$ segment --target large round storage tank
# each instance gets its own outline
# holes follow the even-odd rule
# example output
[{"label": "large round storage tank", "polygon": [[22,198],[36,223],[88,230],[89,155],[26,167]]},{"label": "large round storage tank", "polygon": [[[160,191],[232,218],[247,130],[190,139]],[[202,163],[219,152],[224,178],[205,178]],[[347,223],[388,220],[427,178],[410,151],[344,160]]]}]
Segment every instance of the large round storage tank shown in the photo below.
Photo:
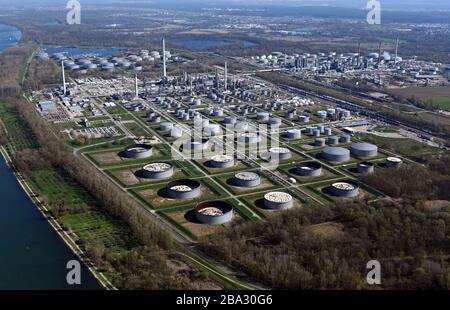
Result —
[{"label": "large round storage tank", "polygon": [[215,225],[219,225],[224,224],[231,221],[233,217],[233,206],[227,202],[221,201],[211,201],[209,202],[205,202],[198,205],[195,210],[196,218],[198,221],[204,224]]},{"label": "large round storage tank", "polygon": [[376,145],[367,143],[355,143],[351,145],[350,150],[352,155],[358,157],[366,158],[373,157],[377,156],[378,152],[378,148]]},{"label": "large round storage tank", "polygon": [[200,196],[201,191],[200,190],[201,186],[199,182],[195,180],[183,179],[185,180],[178,180],[168,183],[167,188],[167,193],[169,198],[176,199],[191,199]]},{"label": "large round storage tank", "polygon": [[350,159],[350,152],[348,149],[339,147],[327,147],[322,151],[321,156],[323,158],[328,161],[341,162],[349,161]]}]

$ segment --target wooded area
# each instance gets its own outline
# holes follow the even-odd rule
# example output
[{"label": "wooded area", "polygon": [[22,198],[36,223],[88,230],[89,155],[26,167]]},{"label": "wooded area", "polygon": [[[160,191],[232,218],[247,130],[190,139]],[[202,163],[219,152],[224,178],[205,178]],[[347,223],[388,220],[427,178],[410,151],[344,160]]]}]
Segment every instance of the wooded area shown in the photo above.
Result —
[{"label": "wooded area", "polygon": [[[321,207],[290,211],[261,224],[245,224],[234,227],[225,234],[204,240],[202,246],[206,253],[219,258],[229,265],[246,273],[256,280],[269,286],[280,289],[441,289],[450,289],[450,268],[448,258],[449,249],[450,219],[449,208],[436,211],[427,210],[423,204],[404,201],[400,202],[384,201],[371,206],[363,202],[342,204],[329,209]],[[367,262],[374,259],[381,261],[382,271],[382,286],[372,287],[366,283]],[[338,227],[323,237],[319,229],[326,229],[328,224],[321,226],[313,226],[325,222],[340,223]]]}]

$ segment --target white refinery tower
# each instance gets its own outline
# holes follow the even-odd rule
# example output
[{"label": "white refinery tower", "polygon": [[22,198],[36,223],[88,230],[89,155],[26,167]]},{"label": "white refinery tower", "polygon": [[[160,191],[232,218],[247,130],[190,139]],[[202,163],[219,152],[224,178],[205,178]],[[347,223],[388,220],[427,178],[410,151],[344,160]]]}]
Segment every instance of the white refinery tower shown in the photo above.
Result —
[{"label": "white refinery tower", "polygon": [[135,76],[135,99],[138,99],[139,97],[138,82],[138,78],[136,73]]},{"label": "white refinery tower", "polygon": [[167,77],[166,62],[166,53],[165,44],[165,40],[163,37],[163,43],[162,41],[163,45],[163,75],[165,79]]},{"label": "white refinery tower", "polygon": [[225,91],[227,90],[228,72],[228,67],[227,62],[225,62],[224,73],[224,87]]},{"label": "white refinery tower", "polygon": [[399,42],[399,38],[397,38],[396,43],[395,55],[394,64],[397,64],[398,52]]},{"label": "white refinery tower", "polygon": [[65,71],[64,65],[64,61],[61,61],[62,72],[63,88],[63,95],[65,96],[67,92],[66,86]]}]

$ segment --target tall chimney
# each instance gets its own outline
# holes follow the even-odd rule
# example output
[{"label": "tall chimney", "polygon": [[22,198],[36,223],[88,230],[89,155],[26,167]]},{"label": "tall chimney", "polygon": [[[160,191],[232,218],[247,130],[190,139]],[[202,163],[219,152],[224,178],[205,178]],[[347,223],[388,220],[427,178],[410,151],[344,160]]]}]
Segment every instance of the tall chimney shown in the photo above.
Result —
[{"label": "tall chimney", "polygon": [[65,71],[64,65],[64,61],[61,61],[62,68],[62,72],[63,86],[63,95],[66,96],[67,91],[66,86]]},{"label": "tall chimney", "polygon": [[382,43],[380,40],[379,47],[379,53],[378,64],[382,63],[381,62],[381,55],[382,47]]},{"label": "tall chimney", "polygon": [[399,42],[399,38],[397,38],[396,43],[395,57],[394,62],[395,66],[397,63],[398,52]]},{"label": "tall chimney", "polygon": [[228,71],[227,62],[225,62],[224,73],[224,88],[226,92],[227,89],[228,73]]},{"label": "tall chimney", "polygon": [[163,75],[165,79],[167,77],[166,64],[166,53],[165,44],[165,40],[163,37]]},{"label": "tall chimney", "polygon": [[139,97],[138,82],[138,78],[136,73],[135,76],[135,99],[138,99]]},{"label": "tall chimney", "polygon": [[358,46],[358,52],[357,63],[358,68],[360,64],[361,50],[361,44],[359,41]]}]

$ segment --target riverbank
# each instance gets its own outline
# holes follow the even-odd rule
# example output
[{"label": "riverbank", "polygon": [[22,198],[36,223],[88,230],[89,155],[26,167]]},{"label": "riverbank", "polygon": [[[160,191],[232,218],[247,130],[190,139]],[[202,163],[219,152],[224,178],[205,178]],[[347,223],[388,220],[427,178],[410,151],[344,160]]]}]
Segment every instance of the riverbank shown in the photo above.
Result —
[{"label": "riverbank", "polygon": [[39,200],[32,187],[20,173],[15,168],[9,155],[4,147],[0,145],[0,154],[4,159],[6,163],[10,168],[20,186],[36,207],[51,227],[57,234],[71,251],[85,266],[102,287],[107,290],[114,290],[116,289],[112,283],[99,271],[87,256],[85,252],[80,248],[69,234],[51,214],[43,202]]}]

